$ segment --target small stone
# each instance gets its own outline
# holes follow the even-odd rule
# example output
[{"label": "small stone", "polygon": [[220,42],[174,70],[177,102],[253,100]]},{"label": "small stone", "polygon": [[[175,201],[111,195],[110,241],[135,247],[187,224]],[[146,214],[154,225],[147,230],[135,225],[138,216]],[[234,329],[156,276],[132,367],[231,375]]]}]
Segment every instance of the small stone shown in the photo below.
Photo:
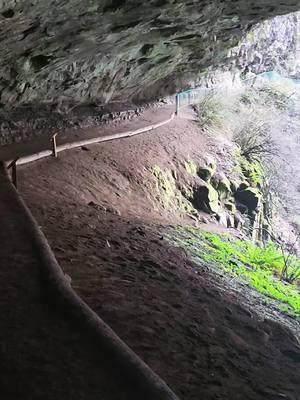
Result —
[{"label": "small stone", "polygon": [[98,204],[92,201],[91,200],[88,204],[88,206],[92,207],[100,211],[105,211],[107,210],[106,207],[100,204]]},{"label": "small stone", "polygon": [[218,214],[217,215],[217,219],[219,223],[220,224],[228,228],[234,227],[234,217],[228,213],[226,212],[222,212]]},{"label": "small stone", "polygon": [[236,206],[233,202],[229,202],[228,200],[228,202],[224,204],[225,208],[229,211],[233,213],[236,212]]},{"label": "small stone", "polygon": [[70,286],[71,286],[72,280],[72,279],[68,274],[64,274],[65,279],[67,284]]},{"label": "small stone", "polygon": [[209,222],[209,221],[206,217],[201,215],[199,218],[199,220],[201,223],[208,224]]},{"label": "small stone", "polygon": [[121,212],[117,209],[111,207],[107,207],[106,210],[108,212],[112,214],[119,215],[120,217],[121,213]]}]

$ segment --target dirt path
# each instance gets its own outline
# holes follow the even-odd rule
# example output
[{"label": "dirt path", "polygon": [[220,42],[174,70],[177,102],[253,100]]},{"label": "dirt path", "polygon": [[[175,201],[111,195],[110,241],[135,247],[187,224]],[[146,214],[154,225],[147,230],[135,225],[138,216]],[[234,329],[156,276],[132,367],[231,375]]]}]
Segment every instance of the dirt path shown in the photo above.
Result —
[{"label": "dirt path", "polygon": [[[97,126],[86,129],[79,128],[77,129],[73,128],[59,133],[57,137],[57,145],[65,144],[71,142],[98,137],[102,137],[113,134],[125,132],[129,130],[137,130],[153,124],[159,123],[169,118],[174,111],[174,105],[164,105],[166,106],[154,107],[147,109],[139,116],[131,120],[127,120],[121,123],[117,123],[111,122],[106,125]],[[42,135],[33,139],[0,147],[0,161],[6,161],[40,152],[44,150],[51,149],[51,135]]]},{"label": "dirt path", "polygon": [[[172,209],[159,203],[151,169],[155,165],[184,173],[184,163],[188,158],[198,162],[211,145],[192,118],[177,118],[171,124],[151,133],[124,140],[118,140],[64,153],[56,160],[51,158],[21,168],[20,189],[46,234],[62,267],[72,278],[72,285],[85,300],[184,400],[300,400],[300,348],[293,334],[275,322],[263,318],[251,307],[242,303],[238,294],[222,288],[222,281],[204,268],[196,267],[183,251],[170,245],[165,237],[166,225],[188,221]],[[221,142],[218,156],[219,166],[227,150]],[[218,138],[212,137],[213,144]]]},{"label": "dirt path", "polygon": [[40,278],[40,264],[33,248],[31,236],[17,204],[9,189],[9,185],[2,171],[0,177],[0,219],[1,223],[0,238],[0,327],[0,386],[1,398],[8,400],[69,400],[79,399],[86,400],[127,400],[137,398],[132,388],[127,387],[120,377],[117,371],[113,370],[105,356],[95,351],[92,341],[78,327],[73,325],[60,309],[55,308],[54,304],[45,292],[43,284]]}]

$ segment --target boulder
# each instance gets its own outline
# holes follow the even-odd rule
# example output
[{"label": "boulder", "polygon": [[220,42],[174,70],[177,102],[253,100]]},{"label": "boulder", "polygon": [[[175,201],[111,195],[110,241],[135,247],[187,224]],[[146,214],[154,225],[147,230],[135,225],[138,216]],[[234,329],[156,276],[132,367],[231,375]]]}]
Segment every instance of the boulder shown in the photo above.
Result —
[{"label": "boulder", "polygon": [[227,216],[227,227],[230,228],[234,228],[235,225],[234,216],[228,213]]},{"label": "boulder", "polygon": [[242,214],[248,214],[248,210],[249,211],[247,207],[247,206],[244,205],[237,201],[236,203],[236,207],[238,211]]},{"label": "boulder", "polygon": [[217,168],[216,163],[212,160],[211,159],[205,167],[200,167],[197,172],[199,177],[204,180],[204,181],[209,182],[212,177],[213,177],[215,173]]},{"label": "boulder", "polygon": [[227,227],[227,213],[222,211],[223,212],[218,213],[216,217],[216,218],[220,225],[222,225],[226,227]]},{"label": "boulder", "polygon": [[227,212],[223,211],[217,214],[217,219],[219,223],[220,224],[224,226],[229,228],[234,227],[234,217]]},{"label": "boulder", "polygon": [[232,193],[231,188],[230,182],[224,173],[221,172],[221,173],[216,174],[212,179],[212,183],[215,189],[218,191],[220,199],[223,200],[227,199],[231,194]]},{"label": "boulder", "polygon": [[209,222],[209,221],[205,216],[201,215],[199,217],[199,222],[204,224],[208,224]]},{"label": "boulder", "polygon": [[247,188],[242,190],[240,190],[240,189],[236,192],[235,197],[238,202],[243,205],[246,206],[249,211],[250,212],[256,210],[259,204],[261,197],[261,193],[258,189],[250,187]]},{"label": "boulder", "polygon": [[234,216],[234,228],[239,229],[240,229],[244,226],[245,222],[245,221],[242,216],[239,212],[236,212]]},{"label": "boulder", "polygon": [[236,181],[230,181],[230,188],[233,193],[234,193],[238,190],[239,186],[239,183]]},{"label": "boulder", "polygon": [[245,181],[241,182],[236,191],[239,191],[247,189],[249,186],[250,188],[250,185],[248,181],[244,180]]},{"label": "boulder", "polygon": [[208,184],[204,184],[201,186],[199,186],[194,189],[194,206],[199,210],[201,210],[210,213],[217,213],[219,210],[219,199],[218,192],[214,189],[212,185]]},{"label": "boulder", "polygon": [[213,175],[211,169],[208,167],[202,167],[204,168],[199,168],[198,172],[198,176],[202,179],[207,182],[211,179],[212,175]]}]

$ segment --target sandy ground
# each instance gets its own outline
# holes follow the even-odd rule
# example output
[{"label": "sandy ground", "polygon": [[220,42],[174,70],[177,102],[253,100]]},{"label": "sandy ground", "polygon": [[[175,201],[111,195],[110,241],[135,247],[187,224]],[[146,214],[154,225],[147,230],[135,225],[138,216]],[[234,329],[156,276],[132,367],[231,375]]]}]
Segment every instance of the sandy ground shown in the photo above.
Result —
[{"label": "sandy ground", "polygon": [[188,217],[160,204],[151,169],[155,165],[184,172],[184,160],[192,159],[200,163],[205,153],[214,150],[219,166],[229,149],[218,137],[206,138],[193,120],[193,115],[189,113],[156,131],[133,138],[110,142],[62,153],[58,160],[49,159],[22,167],[19,178],[21,191],[46,234],[62,267],[71,277],[73,286],[89,305],[114,328],[119,335],[185,400],[230,400],[300,400],[300,347],[294,335],[286,328],[270,320],[260,317],[251,306],[245,306],[238,294],[229,290],[221,290],[222,280],[204,268],[196,268],[181,249],[173,247],[166,241],[164,230],[169,224],[193,222]]}]

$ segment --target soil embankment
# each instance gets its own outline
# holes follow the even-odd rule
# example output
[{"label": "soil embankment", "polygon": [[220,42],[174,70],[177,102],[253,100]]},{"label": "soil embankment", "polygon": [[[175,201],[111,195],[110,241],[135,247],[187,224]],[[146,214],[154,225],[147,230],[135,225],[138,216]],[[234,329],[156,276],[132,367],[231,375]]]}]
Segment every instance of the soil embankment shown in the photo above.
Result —
[{"label": "soil embankment", "polygon": [[2,397],[8,400],[22,399],[37,400],[42,398],[46,400],[61,399],[96,399],[119,400],[122,389],[122,399],[140,398],[120,378],[103,352],[96,351],[92,339],[80,326],[76,326],[63,312],[63,305],[59,306],[45,289],[46,286],[41,278],[42,266],[33,243],[32,232],[6,177],[1,168],[0,175],[0,190],[1,194],[0,209],[1,228],[0,235],[1,248],[0,253],[1,266],[0,277],[1,286],[0,303],[0,367],[1,373],[0,384]]},{"label": "soil embankment", "polygon": [[[20,189],[47,236],[63,269],[72,278],[72,285],[89,305],[114,328],[119,335],[184,399],[276,400],[281,399],[300,400],[300,378],[299,374],[300,348],[296,338],[284,327],[272,321],[261,318],[256,311],[242,301],[242,295],[223,288],[221,280],[205,268],[198,270],[179,247],[172,247],[166,240],[164,232],[167,225],[197,223],[188,213],[161,200],[153,172],[155,166],[179,173],[185,185],[189,179],[184,164],[187,160],[202,161],[207,155],[213,153],[219,165],[226,169],[231,145],[220,137],[209,137],[200,130],[190,113],[170,124],[148,134],[132,138],[110,142],[62,153],[58,159],[49,159],[22,167],[20,175]],[[221,230],[219,226],[206,224],[212,229]]]}]

